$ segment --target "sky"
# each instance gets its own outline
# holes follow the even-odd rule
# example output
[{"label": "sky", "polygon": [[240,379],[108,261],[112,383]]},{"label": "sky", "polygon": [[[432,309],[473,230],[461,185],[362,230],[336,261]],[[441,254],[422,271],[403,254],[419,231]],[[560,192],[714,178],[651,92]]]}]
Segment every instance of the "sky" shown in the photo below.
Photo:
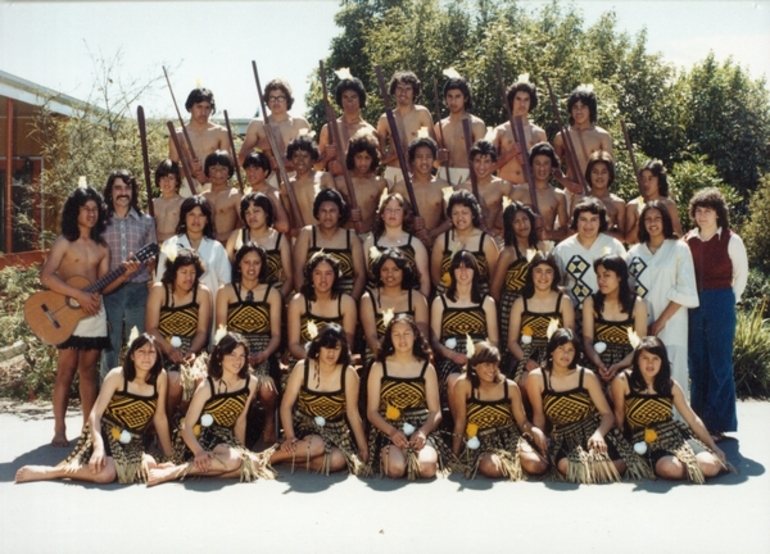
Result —
[{"label": "sky", "polygon": [[[162,66],[168,66],[180,109],[189,90],[200,84],[214,90],[218,111],[226,108],[231,119],[252,118],[258,101],[250,62],[256,59],[263,85],[272,78],[283,77],[291,83],[296,101],[293,112],[302,115],[309,74],[329,52],[330,40],[341,32],[332,19],[339,7],[338,0],[156,2],[49,2],[0,0],[0,70],[83,100],[89,99],[96,70],[94,59],[120,60],[114,75],[124,83],[158,78],[156,84],[139,98],[149,117],[171,117],[175,113],[163,79]],[[731,56],[756,78],[770,74],[770,1],[665,1],[605,0],[574,2],[583,13],[586,27],[594,23],[600,14],[613,9],[618,17],[618,28],[634,36],[645,27],[648,33],[648,52],[662,52],[666,61],[687,69],[713,51],[720,62]],[[543,4],[542,0],[527,0],[520,3],[533,9]]]}]

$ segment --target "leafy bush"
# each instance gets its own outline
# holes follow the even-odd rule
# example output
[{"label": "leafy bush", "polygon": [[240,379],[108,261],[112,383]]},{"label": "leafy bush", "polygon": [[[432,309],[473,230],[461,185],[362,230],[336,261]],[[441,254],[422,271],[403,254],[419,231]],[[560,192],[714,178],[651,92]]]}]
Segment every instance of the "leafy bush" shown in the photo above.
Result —
[{"label": "leafy bush", "polygon": [[742,229],[742,236],[747,250],[750,266],[758,268],[766,274],[770,274],[770,234],[770,187],[770,174],[763,176],[760,185],[751,197],[749,204],[749,216]]},{"label": "leafy bush", "polygon": [[755,267],[750,269],[746,288],[742,296],[743,311],[749,312],[758,307],[763,310],[762,317],[770,317],[770,275],[764,273],[759,269]]},{"label": "leafy bush", "polygon": [[737,324],[733,355],[734,374],[737,396],[742,399],[748,398],[765,399],[770,397],[770,321],[761,317],[765,305],[760,305],[749,311],[739,311],[737,315]]}]

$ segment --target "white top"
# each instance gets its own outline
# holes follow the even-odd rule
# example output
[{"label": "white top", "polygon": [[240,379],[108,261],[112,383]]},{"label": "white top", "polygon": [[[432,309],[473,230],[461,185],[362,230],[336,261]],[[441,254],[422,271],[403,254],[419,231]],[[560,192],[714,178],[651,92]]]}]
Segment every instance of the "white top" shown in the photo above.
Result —
[{"label": "white top", "polygon": [[[210,291],[212,295],[212,301],[215,301],[217,292],[220,286],[231,282],[231,265],[224,248],[218,241],[204,237],[201,242],[197,252],[203,262],[204,272],[200,280]],[[155,282],[160,282],[165,269],[165,265],[167,258],[165,251],[173,242],[177,242],[178,248],[192,249],[188,237],[184,234],[171,237],[164,241],[158,261],[158,270],[156,274]]]}]

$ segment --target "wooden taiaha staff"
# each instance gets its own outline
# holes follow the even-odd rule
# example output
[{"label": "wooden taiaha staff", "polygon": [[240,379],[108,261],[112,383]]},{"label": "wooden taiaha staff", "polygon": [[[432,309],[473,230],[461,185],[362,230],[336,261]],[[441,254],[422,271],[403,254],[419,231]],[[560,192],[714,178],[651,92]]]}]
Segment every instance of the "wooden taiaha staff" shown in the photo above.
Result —
[{"label": "wooden taiaha staff", "polygon": [[235,171],[237,178],[239,186],[240,192],[243,193],[244,189],[244,183],[240,172],[240,168],[235,150],[233,135],[227,110],[223,111],[226,127],[228,135],[229,143],[233,158],[233,162],[235,166]]},{"label": "wooden taiaha staff", "polygon": [[632,166],[634,174],[641,192],[642,188],[642,183],[641,176],[639,172],[635,157],[633,146],[631,141],[625,121],[621,119],[620,122],[625,141],[626,149],[627,149]]},{"label": "wooden taiaha staff", "polygon": [[385,108],[386,115],[389,125],[391,133],[391,142],[396,151],[397,156],[400,164],[404,180],[412,207],[413,212],[416,217],[420,217],[418,206],[408,170],[407,160],[403,149],[403,145],[401,141],[396,119],[395,114],[392,110],[389,97],[381,67],[375,64],[375,70],[381,94]]},{"label": "wooden taiaha staff", "polygon": [[[439,133],[443,149],[447,149],[442,125],[441,124],[441,110],[436,79],[434,77],[433,81],[434,97],[435,108],[436,107],[437,122]],[[448,158],[444,165],[443,163],[446,173],[446,181],[451,185],[453,185],[450,178],[449,163]]]},{"label": "wooden taiaha staff", "polygon": [[[191,140],[185,125],[183,117],[177,103],[167,71],[164,65],[163,70],[169,91],[171,95],[172,99],[186,143],[188,147],[190,156],[190,161],[197,159]],[[180,159],[185,160],[184,156],[182,152],[179,148],[178,141],[174,141],[180,156]],[[194,188],[192,185],[191,190]]]},{"label": "wooden taiaha staff", "polygon": [[500,64],[495,64],[502,101],[510,123],[514,144],[518,143],[522,159],[521,166],[527,183],[534,212],[540,216],[540,213],[534,180],[532,175],[531,168],[528,157],[526,138],[523,125],[523,120],[521,116],[514,117],[512,109],[507,100],[505,85],[502,75]]},{"label": "wooden taiaha staff", "polygon": [[358,207],[353,183],[346,162],[344,150],[345,145],[342,144],[341,135],[337,124],[336,115],[333,108],[329,102],[326,83],[326,76],[323,61],[319,59],[319,70],[322,88],[326,114],[329,139],[329,144],[337,145],[337,153],[336,157],[338,162],[342,168],[344,180],[347,188],[349,201],[351,208],[355,209]]},{"label": "wooden taiaha staff", "polygon": [[147,209],[150,215],[153,217],[155,216],[154,207],[152,196],[152,188],[150,172],[148,148],[147,141],[146,124],[144,110],[143,106],[139,105],[137,108],[137,119],[139,130],[141,149],[143,164],[143,168],[145,183],[147,194]]},{"label": "wooden taiaha staff", "polygon": [[197,195],[197,191],[194,179],[193,179],[188,161],[182,150],[173,122],[168,121],[167,124],[171,139],[177,151],[182,159],[182,168],[186,179],[193,195]]},{"label": "wooden taiaha staff", "polygon": [[289,178],[283,162],[283,154],[278,148],[276,139],[270,126],[266,110],[266,104],[264,100],[257,67],[256,62],[252,60],[252,66],[262,114],[263,118],[265,133],[279,170],[279,181],[283,181],[285,187],[290,201],[291,207],[295,217],[295,222],[299,223],[300,227],[304,227],[305,223],[294,191],[291,187]]},{"label": "wooden taiaha staff", "polygon": [[478,200],[480,205],[484,202],[480,195],[478,185],[478,179],[471,161],[470,160],[470,151],[472,147],[472,130],[470,122],[467,118],[463,118],[461,122],[463,131],[463,135],[466,148],[466,154],[469,159],[470,176],[473,194]]},{"label": "wooden taiaha staff", "polygon": [[577,178],[583,190],[583,194],[588,194],[589,190],[583,172],[581,171],[574,144],[570,135],[563,123],[556,98],[553,92],[548,76],[544,74],[544,80],[548,89],[553,112],[563,140],[563,143],[567,158],[567,163],[571,168],[573,173]]}]

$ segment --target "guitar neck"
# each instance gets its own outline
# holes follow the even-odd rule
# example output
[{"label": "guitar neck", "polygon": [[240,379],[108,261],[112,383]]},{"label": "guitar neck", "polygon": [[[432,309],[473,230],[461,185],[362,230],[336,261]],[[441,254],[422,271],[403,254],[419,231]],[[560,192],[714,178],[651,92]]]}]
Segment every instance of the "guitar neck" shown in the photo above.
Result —
[{"label": "guitar neck", "polygon": [[94,293],[95,292],[99,292],[105,288],[111,283],[126,272],[126,268],[122,265],[112,270],[99,279],[95,281],[90,285],[84,289],[84,292]]}]

